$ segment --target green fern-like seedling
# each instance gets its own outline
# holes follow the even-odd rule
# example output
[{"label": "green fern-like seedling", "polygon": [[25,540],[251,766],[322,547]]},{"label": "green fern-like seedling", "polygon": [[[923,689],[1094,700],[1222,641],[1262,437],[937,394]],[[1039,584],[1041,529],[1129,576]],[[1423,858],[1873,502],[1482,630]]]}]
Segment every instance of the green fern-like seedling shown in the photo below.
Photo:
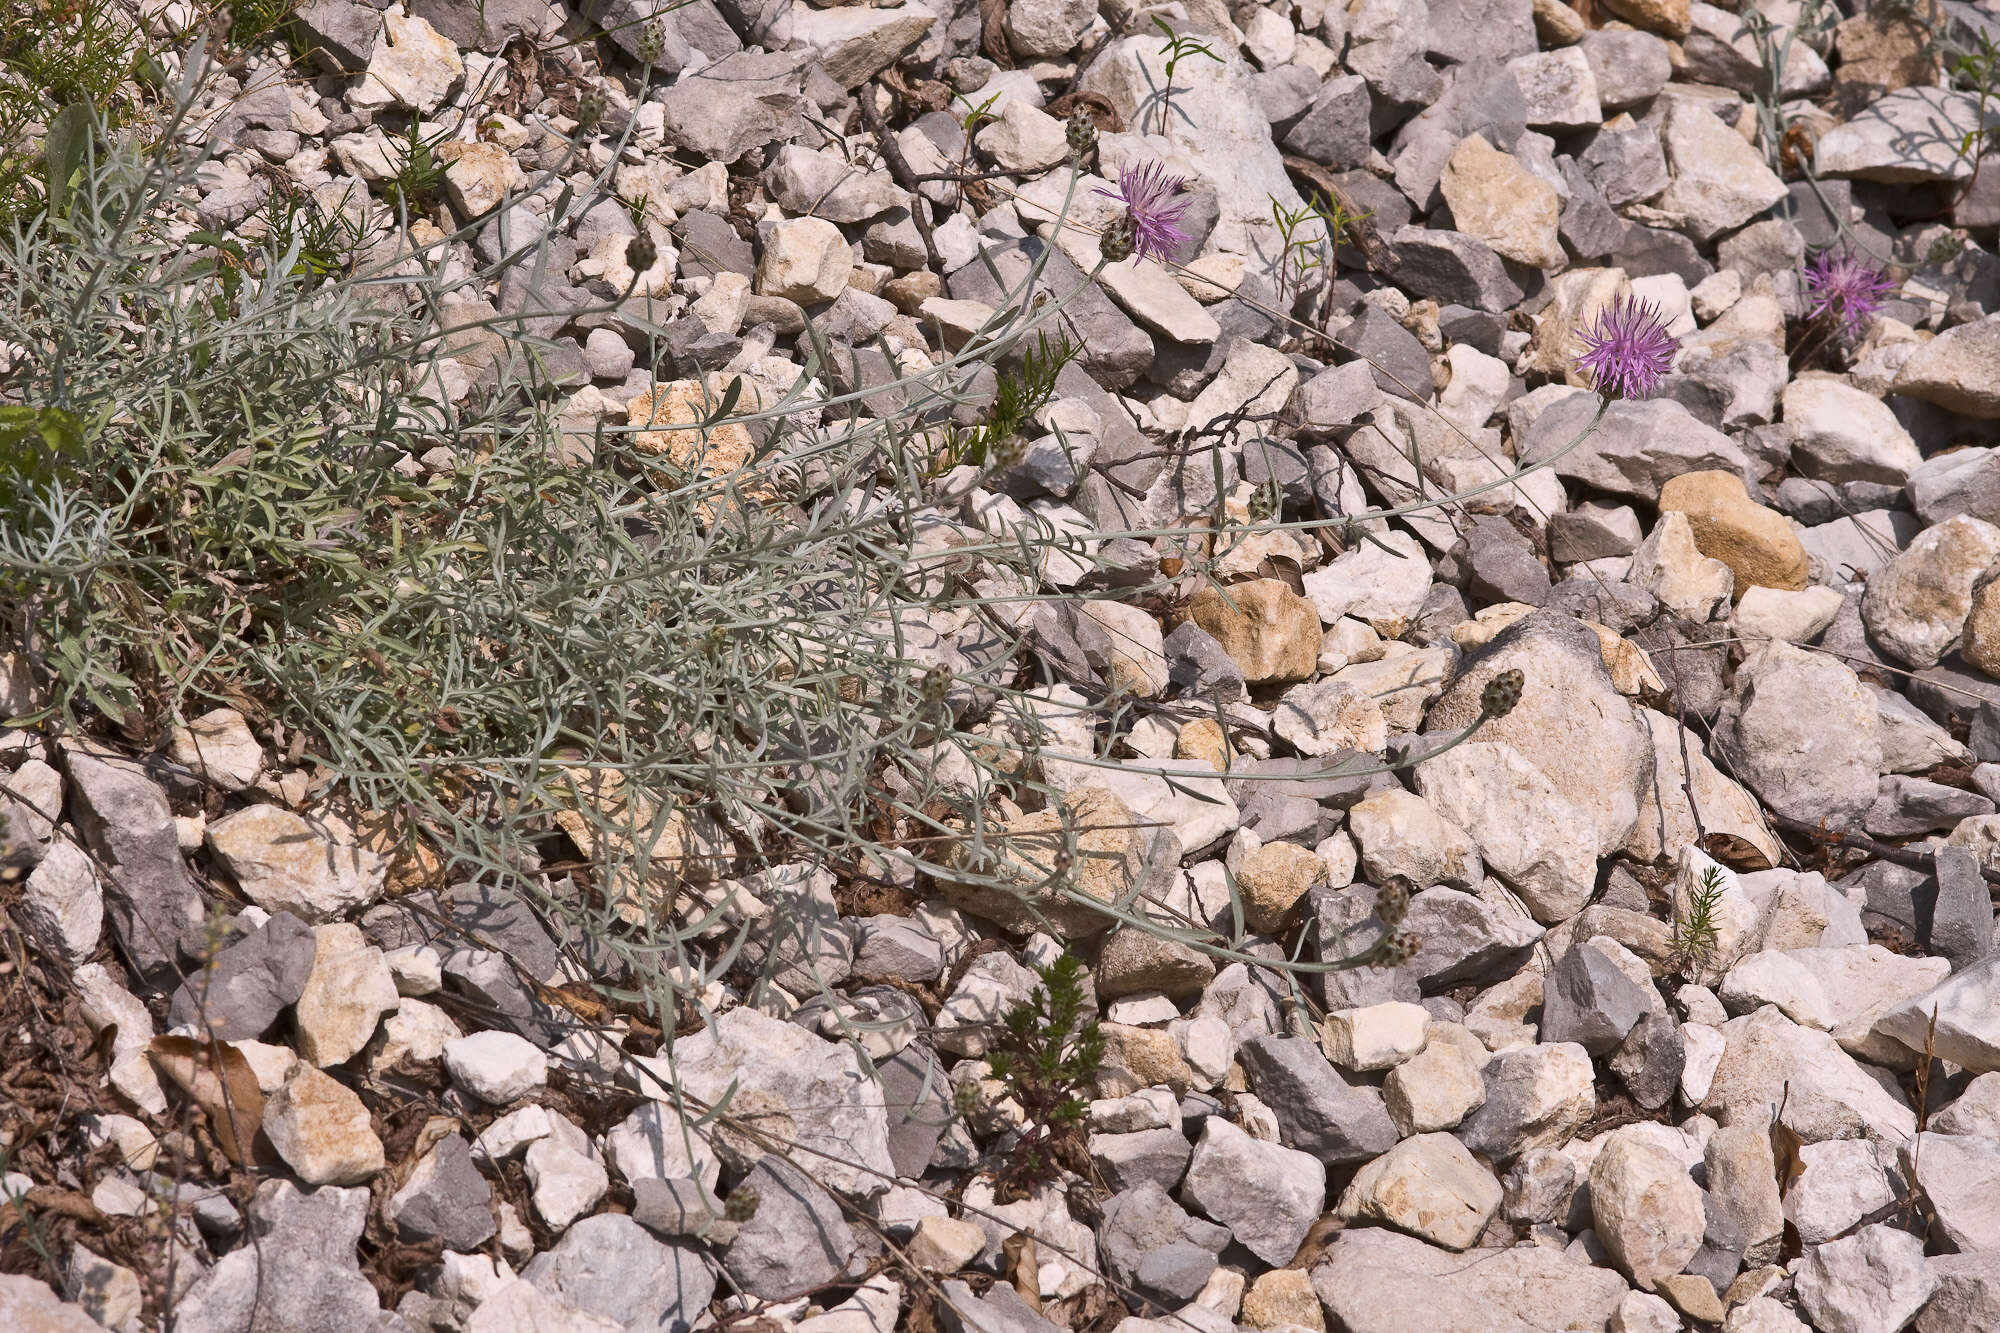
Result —
[{"label": "green fern-like seedling", "polygon": [[1017,1198],[1056,1176],[1062,1158],[1072,1154],[1089,1105],[1084,1093],[1103,1059],[1105,1043],[1085,985],[1086,967],[1080,959],[1067,951],[1040,972],[1042,982],[1027,1001],[1013,1007],[1003,1019],[1003,1033],[986,1056],[990,1071],[1026,1114],[1019,1143],[998,1178],[1001,1195]]},{"label": "green fern-like seedling", "polygon": [[1714,958],[1718,943],[1717,909],[1726,887],[1720,870],[1712,866],[1704,871],[1699,881],[1688,893],[1686,910],[1676,909],[1673,922],[1672,949],[1677,969],[1682,971],[1706,965]]}]

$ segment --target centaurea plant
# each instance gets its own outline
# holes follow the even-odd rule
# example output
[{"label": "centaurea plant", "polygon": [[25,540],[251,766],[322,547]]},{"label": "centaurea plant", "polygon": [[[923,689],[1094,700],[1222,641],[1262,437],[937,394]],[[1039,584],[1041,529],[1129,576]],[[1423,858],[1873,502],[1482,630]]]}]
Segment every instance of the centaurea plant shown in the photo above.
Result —
[{"label": "centaurea plant", "polygon": [[1576,358],[1576,366],[1589,373],[1596,388],[1608,396],[1627,399],[1649,398],[1656,392],[1663,377],[1671,369],[1679,341],[1668,332],[1664,315],[1654,303],[1633,297],[1619,297],[1601,312],[1591,326],[1578,334],[1586,350]]}]

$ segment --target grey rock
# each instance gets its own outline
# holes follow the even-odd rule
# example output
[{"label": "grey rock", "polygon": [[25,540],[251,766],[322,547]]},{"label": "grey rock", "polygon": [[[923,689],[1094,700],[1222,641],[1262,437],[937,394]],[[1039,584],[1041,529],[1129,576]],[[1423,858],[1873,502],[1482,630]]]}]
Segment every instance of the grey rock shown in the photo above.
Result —
[{"label": "grey rock", "polygon": [[1365,306],[1356,319],[1335,335],[1335,346],[1352,358],[1366,361],[1382,393],[1421,402],[1427,399],[1432,391],[1429,355],[1414,336],[1379,307]]},{"label": "grey rock", "polygon": [[1231,1231],[1235,1239],[1265,1263],[1276,1265],[1288,1262],[1326,1204],[1324,1166],[1309,1153],[1256,1139],[1221,1117],[1210,1117],[1205,1123],[1188,1168],[1181,1196]]},{"label": "grey rock", "polygon": [[803,58],[798,52],[758,53],[739,51],[724,56],[697,72],[679,78],[658,97],[664,111],[663,128],[667,142],[701,157],[730,164],[757,147],[798,137],[804,131],[802,83]]},{"label": "grey rock", "polygon": [[1180,1305],[1193,1299],[1215,1269],[1217,1257],[1230,1238],[1228,1229],[1192,1216],[1158,1185],[1144,1183],[1115,1195],[1103,1205],[1100,1242],[1106,1265],[1117,1280],[1138,1287],[1142,1293]]},{"label": "grey rock", "polygon": [[425,21],[460,48],[497,54],[513,40],[536,41],[558,32],[563,22],[562,12],[546,0],[414,0],[408,12]]},{"label": "grey rock", "polygon": [[1994,813],[1994,802],[1977,793],[1902,774],[1889,774],[1880,779],[1877,798],[1864,817],[1864,829],[1878,837],[1905,837],[1933,831],[1949,831],[1963,818]]},{"label": "grey rock", "polygon": [[1746,661],[1716,724],[1716,742],[1731,771],[1779,814],[1802,821],[1845,820],[1863,814],[1874,802],[1881,759],[1875,707],[1851,669],[1839,661],[1773,640],[1755,650]]},{"label": "grey rock", "polygon": [[1552,967],[1545,982],[1542,1025],[1542,1039],[1549,1042],[1575,1042],[1599,1057],[1617,1048],[1658,998],[1636,985],[1602,949],[1586,939],[1572,946]]},{"label": "grey rock", "polygon": [[406,1242],[419,1243],[436,1238],[448,1250],[470,1253],[498,1231],[491,1207],[491,1188],[477,1169],[465,1139],[455,1133],[443,1139],[413,1167],[407,1181],[384,1204],[384,1217]]},{"label": "grey rock", "polygon": [[1564,1152],[1551,1148],[1535,1148],[1519,1155],[1503,1177],[1502,1216],[1518,1225],[1548,1224],[1566,1216],[1570,1199],[1579,1184],[1579,1174],[1576,1162]]},{"label": "grey rock", "polygon": [[[1695,420],[1681,404],[1663,400],[1613,402],[1591,437],[1553,462],[1556,474],[1612,494],[1654,503],[1665,481],[1684,472],[1717,469],[1746,474],[1749,460],[1734,441]],[[1597,412],[1597,399],[1581,392],[1553,404],[1536,417],[1520,447],[1523,463],[1554,457],[1579,436]]]},{"label": "grey rock", "polygon": [[942,1284],[944,1299],[938,1302],[939,1321],[946,1333],[1060,1333],[1060,1327],[1033,1311],[1014,1289],[1004,1283],[995,1283],[984,1296],[975,1295],[964,1282],[954,1280]]},{"label": "grey rock", "polygon": [[609,1318],[633,1333],[684,1333],[706,1312],[717,1278],[699,1249],[691,1245],[658,1241],[628,1215],[605,1213],[583,1218],[572,1225],[555,1246],[535,1256],[522,1271],[521,1277],[546,1293],[580,1309]]},{"label": "grey rock", "polygon": [[740,1197],[754,1200],[754,1213],[738,1227],[735,1237],[719,1254],[728,1276],[751,1294],[767,1299],[790,1299],[831,1281],[842,1272],[856,1248],[856,1240],[837,1201],[802,1171],[772,1154],[762,1157],[731,1194],[732,1201]]},{"label": "grey rock", "polygon": [[1468,983],[1488,982],[1510,973],[1544,932],[1505,895],[1472,894],[1436,885],[1412,897],[1403,928],[1416,934],[1420,949],[1409,965],[1424,990],[1437,990]]},{"label": "grey rock", "polygon": [[1954,973],[1982,960],[1993,952],[1994,912],[1990,891],[1978,858],[1962,847],[1942,846],[1935,853],[1936,894],[1927,914],[1920,909],[1916,922],[1920,937],[1930,951],[1949,959]]},{"label": "grey rock", "polygon": [[1164,637],[1163,648],[1168,664],[1170,686],[1179,694],[1220,702],[1234,702],[1247,698],[1247,687],[1242,670],[1215,639],[1198,625],[1189,620]]},{"label": "grey rock", "polygon": [[632,1182],[633,1200],[632,1219],[648,1230],[665,1239],[693,1239],[710,1236],[729,1224],[723,1221],[724,1205],[702,1181],[689,1177],[665,1179],[647,1177]]},{"label": "grey rock", "polygon": [[[1418,295],[1446,304],[1459,304],[1494,312],[1505,311],[1522,299],[1522,290],[1507,270],[1505,263],[1483,240],[1462,232],[1408,225],[1392,235],[1395,260],[1391,273],[1398,285]],[[1421,387],[1421,382],[1403,375],[1405,383]],[[1384,391],[1397,392],[1392,385],[1384,384]]]},{"label": "grey rock", "polygon": [[1395,183],[1423,214],[1432,211],[1440,201],[1438,185],[1446,162],[1464,137],[1477,132],[1502,151],[1510,151],[1526,130],[1527,105],[1511,72],[1500,61],[1484,57],[1452,68],[1442,93],[1419,114],[1398,129],[1387,153],[1395,168]]},{"label": "grey rock", "polygon": [[[1575,160],[1614,208],[1656,196],[1669,183],[1665,156],[1653,127],[1642,123],[1627,129],[1604,129],[1592,136],[1588,147]],[[1602,33],[1597,35],[1641,36],[1645,34],[1618,34]]]},{"label": "grey rock", "polygon": [[1252,1088],[1278,1118],[1283,1144],[1307,1153],[1331,1166],[1366,1160],[1384,1152],[1398,1140],[1398,1132],[1377,1088],[1349,1084],[1330,1064],[1313,1041],[1299,1037],[1264,1036],[1243,1043],[1237,1054]]},{"label": "grey rock", "polygon": [[381,1308],[379,1295],[354,1262],[333,1263],[307,1250],[282,1251],[247,1246],[222,1257],[185,1295],[176,1308],[175,1328],[191,1333],[348,1333],[358,1330],[393,1330],[403,1325]]},{"label": "grey rock", "polygon": [[1724,1249],[1740,1257],[1746,1266],[1758,1266],[1775,1261],[1781,1249],[1785,1219],[1768,1125],[1753,1117],[1748,1121],[1719,1127],[1704,1148],[1705,1205],[1707,1212],[1706,1242],[1713,1248]]},{"label": "grey rock", "polygon": [[1693,241],[1678,232],[1634,224],[1627,232],[1613,259],[1633,278],[1670,273],[1680,276],[1691,290],[1714,272],[1714,267],[1704,259]]},{"label": "grey rock", "polygon": [[1570,192],[1559,220],[1559,238],[1571,253],[1581,259],[1601,259],[1618,253],[1624,246],[1631,227],[1616,211],[1597,186],[1572,159],[1562,159],[1560,166]]},{"label": "grey rock", "polygon": [[936,980],[944,967],[944,948],[932,933],[914,918],[891,915],[878,915],[860,919],[855,925],[857,940],[852,970],[853,975],[866,978],[888,978],[920,983]]},{"label": "grey rock", "polygon": [[1381,1228],[1351,1228],[1338,1235],[1310,1276],[1333,1327],[1361,1333],[1535,1333],[1555,1329],[1604,1328],[1630,1288],[1622,1277],[1606,1268],[1579,1264],[1556,1249],[1535,1245],[1477,1252],[1477,1259]]},{"label": "grey rock", "polygon": [[1642,1017],[1611,1057],[1611,1070],[1623,1081],[1634,1100],[1642,1109],[1657,1110],[1666,1106],[1678,1089],[1688,1058],[1687,1044],[1680,1025],[1662,1008],[1655,1008]]},{"label": "grey rock", "polygon": [[713,276],[719,272],[732,272],[747,277],[754,275],[756,266],[754,253],[748,241],[742,239],[724,219],[704,210],[697,209],[681,214],[671,229],[680,246],[680,271],[683,276]]},{"label": "grey rock", "polygon": [[1667,42],[1653,33],[1635,30],[1588,30],[1579,44],[1596,79],[1600,102],[1605,112],[1615,112],[1650,100],[1665,87],[1672,75],[1672,65]]},{"label": "grey rock", "polygon": [[1511,522],[1495,515],[1476,515],[1465,529],[1463,563],[1469,577],[1469,591],[1484,602],[1508,601],[1540,606],[1552,587],[1548,572],[1541,562],[1532,543]]},{"label": "grey rock", "polygon": [[374,7],[349,0],[308,0],[292,10],[292,21],[297,24],[304,44],[310,49],[315,62],[330,73],[353,75],[363,72],[383,32],[382,13]]},{"label": "grey rock", "polygon": [[1479,60],[1504,61],[1534,52],[1537,44],[1530,0],[1429,0],[1428,54],[1442,63],[1458,64]]},{"label": "grey rock", "polygon": [[1367,84],[1358,74],[1327,78],[1302,115],[1284,131],[1279,141],[1285,150],[1340,172],[1366,164],[1371,147],[1370,102]]},{"label": "grey rock", "polygon": [[1497,1162],[1505,1162],[1531,1148],[1559,1146],[1575,1134],[1597,1107],[1589,1054],[1575,1044],[1537,1044],[1498,1054],[1485,1068],[1486,1100],[1456,1131],[1465,1146]]},{"label": "grey rock", "polygon": [[70,814],[98,868],[113,936],[145,985],[165,989],[179,980],[177,948],[183,932],[202,920],[202,900],[183,862],[173,819],[164,792],[135,765],[94,755],[67,741],[61,749],[71,791]]},{"label": "grey rock", "polygon": [[494,951],[458,948],[442,958],[441,967],[446,988],[482,1007],[495,1022],[540,1045],[551,1046],[561,1040],[567,1030],[548,1004],[524,983],[504,955]]},{"label": "grey rock", "polygon": [[[1134,383],[1154,360],[1153,338],[1132,321],[1095,283],[1086,282],[1085,276],[1064,254],[1036,238],[1026,237],[987,246],[982,259],[957,270],[946,281],[952,299],[980,301],[997,308],[1006,304],[1006,292],[1023,282],[1038,259],[1044,263],[1038,285],[1057,299],[1066,299],[1060,321],[1071,338],[1085,349],[1076,362],[1106,389],[1119,390]],[[1136,478],[1121,474],[1121,480],[1138,486]]]},{"label": "grey rock", "polygon": [[263,926],[223,949],[208,968],[190,975],[174,993],[169,1013],[172,1024],[196,1023],[216,1040],[233,1041],[258,1037],[271,1027],[283,1010],[298,1000],[313,966],[316,946],[312,929],[290,913],[279,912]]},{"label": "grey rock", "polygon": [[1110,1189],[1119,1192],[1149,1181],[1168,1191],[1177,1188],[1187,1167],[1193,1149],[1184,1135],[1178,1128],[1161,1128],[1127,1133],[1092,1134],[1087,1145],[1092,1159]]}]

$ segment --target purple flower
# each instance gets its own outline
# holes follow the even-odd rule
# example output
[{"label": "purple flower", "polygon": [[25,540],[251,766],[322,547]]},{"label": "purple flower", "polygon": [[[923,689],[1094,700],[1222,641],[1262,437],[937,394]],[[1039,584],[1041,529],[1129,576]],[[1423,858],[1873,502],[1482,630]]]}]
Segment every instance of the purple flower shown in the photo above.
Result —
[{"label": "purple flower", "polygon": [[1185,177],[1169,176],[1156,160],[1138,168],[1128,166],[1121,171],[1116,189],[1100,187],[1097,194],[1119,199],[1125,204],[1133,229],[1132,251],[1142,258],[1153,258],[1163,263],[1172,261],[1191,237],[1177,226],[1193,200],[1183,197],[1187,191]]},{"label": "purple flower", "polygon": [[1575,360],[1578,367],[1589,372],[1598,390],[1625,399],[1648,398],[1655,392],[1662,376],[1670,370],[1679,342],[1668,333],[1661,311],[1650,302],[1622,296],[1601,312],[1591,327],[1578,334],[1587,350]]},{"label": "purple flower", "polygon": [[1825,315],[1839,320],[1848,336],[1858,334],[1868,320],[1880,309],[1884,297],[1896,287],[1881,272],[1863,263],[1850,253],[1836,253],[1829,249],[1822,252],[1807,265],[1805,275],[1807,294],[1814,299],[1808,314],[1815,316]]}]

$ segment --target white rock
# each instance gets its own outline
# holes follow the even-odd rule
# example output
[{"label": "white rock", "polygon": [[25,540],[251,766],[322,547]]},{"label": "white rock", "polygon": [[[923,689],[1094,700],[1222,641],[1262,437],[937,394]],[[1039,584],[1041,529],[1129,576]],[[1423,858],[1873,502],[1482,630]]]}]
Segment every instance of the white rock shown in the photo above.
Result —
[{"label": "white rock", "polygon": [[1641,1287],[1651,1287],[1657,1279],[1679,1273],[1700,1247],[1706,1224],[1702,1193],[1681,1161],[1640,1132],[1640,1126],[1628,1126],[1606,1134],[1589,1171],[1591,1213],[1595,1230],[1614,1263]]},{"label": "white rock", "polygon": [[1797,1227],[1803,1245],[1820,1245],[1848,1232],[1865,1217],[1895,1202],[1896,1188],[1883,1160],[1888,1150],[1862,1139],[1840,1139],[1805,1145],[1798,1154],[1804,1170],[1791,1184],[1784,1195],[1784,1216]]},{"label": "white rock", "polygon": [[1289,1261],[1325,1203],[1325,1168],[1317,1159],[1304,1152],[1256,1140],[1218,1115],[1207,1118],[1184,1179],[1183,1198],[1210,1218],[1230,1228],[1236,1240],[1264,1262],[1275,1265]]},{"label": "white rock", "polygon": [[1488,868],[1512,886],[1536,920],[1548,923],[1566,919],[1586,905],[1595,890],[1597,829],[1591,815],[1571,804],[1549,778],[1510,745],[1476,740],[1459,745],[1418,765],[1417,782],[1420,793],[1443,817],[1462,828],[1474,839]]},{"label": "white rock", "polygon": [[1692,528],[1684,512],[1670,510],[1662,514],[1650,535],[1633,554],[1628,581],[1655,594],[1669,608],[1698,622],[1706,621],[1731,595],[1735,579],[1728,565],[1719,560],[1703,556],[1696,547]]},{"label": "white rock", "polygon": [[1736,963],[1724,978],[1718,994],[1733,1014],[1749,1013],[1766,1004],[1776,1005],[1787,1017],[1808,1027],[1829,1030],[1835,1025],[1832,1005],[1814,974],[1795,959],[1783,953],[1768,950],[1754,953]]},{"label": "white rock", "polygon": [[492,1030],[469,1034],[446,1043],[442,1057],[455,1085],[488,1103],[500,1106],[513,1101],[547,1084],[547,1057],[532,1043],[514,1033]]},{"label": "white rock", "polygon": [[818,217],[798,217],[779,222],[773,231],[757,270],[756,291],[761,295],[785,297],[804,306],[835,299],[846,287],[853,269],[853,250],[834,224]]},{"label": "white rock", "polygon": [[188,768],[227,791],[242,791],[254,785],[263,769],[263,750],[240,713],[230,708],[217,708],[171,731],[170,752],[174,762]]},{"label": "white rock", "polygon": [[1901,486],[1923,460],[1916,443],[1881,399],[1832,376],[1804,375],[1789,382],[1782,395],[1783,420],[1794,433],[1794,455],[1805,474],[1831,482],[1868,481]]},{"label": "white rock", "polygon": [[387,32],[376,44],[361,84],[347,94],[350,105],[367,108],[399,107],[422,112],[434,111],[463,76],[466,69],[455,45],[422,19],[406,15],[393,8],[382,17]]},{"label": "white rock", "polygon": [[22,924],[40,945],[62,956],[73,967],[83,963],[95,951],[103,929],[104,907],[102,891],[90,856],[68,839],[53,840],[41,861],[27,877],[20,905]]},{"label": "white rock", "polygon": [[1680,1095],[1685,1104],[1696,1107],[1705,1099],[1726,1049],[1726,1040],[1718,1029],[1705,1023],[1691,1022],[1680,1025],[1686,1055],[1680,1082]]},{"label": "white rock", "polygon": [[1923,1052],[1932,1040],[1929,1032],[1934,1011],[1936,1015],[1933,1054],[1978,1074],[2000,1070],[2000,957],[1989,957],[1970,966],[1926,992],[1894,1008],[1877,1023],[1875,1031],[1899,1041],[1913,1052]]},{"label": "white rock", "polygon": [[1836,618],[1845,600],[1838,590],[1821,585],[1798,591],[1783,590],[1754,585],[1747,589],[1732,613],[1731,624],[1736,634],[1746,639],[1779,639],[1801,645],[1816,639]]},{"label": "white rock", "polygon": [[372,850],[334,844],[304,818],[273,804],[251,805],[208,826],[206,833],[207,846],[255,904],[268,912],[288,911],[309,922],[329,921],[375,901],[383,892],[387,862]]},{"label": "white rock", "polygon": [[1937,1282],[1925,1260],[1922,1239],[1886,1223],[1876,1223],[1846,1237],[1823,1244],[1805,1256],[1795,1273],[1795,1289],[1800,1304],[1821,1333],[1892,1333],[1906,1326],[1931,1296]]},{"label": "white rock", "polygon": [[538,1216],[553,1230],[561,1231],[590,1211],[608,1190],[609,1180],[606,1170],[595,1158],[551,1136],[536,1140],[528,1146],[525,1160],[526,1170],[533,1189],[533,1205]]},{"label": "white rock", "polygon": [[1327,1015],[1322,1028],[1322,1042],[1330,1062],[1358,1072],[1390,1069],[1422,1051],[1429,1036],[1430,1014],[1422,1005],[1404,1002],[1387,1002],[1366,1007],[1334,1011]]},{"label": "white rock", "polygon": [[1432,580],[1430,564],[1417,538],[1392,530],[1373,541],[1362,543],[1325,566],[1304,575],[1305,594],[1315,605],[1323,624],[1335,624],[1341,617],[1352,615],[1389,637],[1398,637],[1421,609]]},{"label": "white rock", "polygon": [[1472,1247],[1498,1211],[1504,1194],[1500,1181],[1456,1139],[1445,1133],[1427,1133],[1408,1138],[1362,1167],[1342,1195],[1334,1211],[1342,1220],[1373,1220],[1458,1252]]},{"label": "white rock", "polygon": [[382,1142],[373,1129],[368,1109],[354,1092],[304,1061],[295,1065],[285,1083],[266,1101],[262,1122],[263,1131],[288,1167],[307,1185],[359,1185],[373,1178],[386,1164]]}]

